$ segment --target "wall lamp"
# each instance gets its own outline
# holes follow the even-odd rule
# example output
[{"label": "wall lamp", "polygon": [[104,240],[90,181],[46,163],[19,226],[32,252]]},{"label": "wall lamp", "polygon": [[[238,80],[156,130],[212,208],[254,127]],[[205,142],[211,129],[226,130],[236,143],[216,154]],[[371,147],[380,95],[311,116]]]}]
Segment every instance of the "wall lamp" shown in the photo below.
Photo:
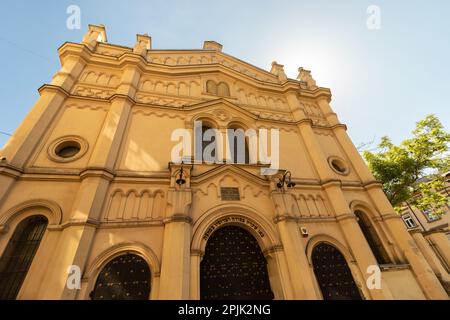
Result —
[{"label": "wall lamp", "polygon": [[[185,184],[186,182],[186,181],[183,177],[183,168],[182,165],[180,170],[178,180],[177,178],[176,183],[180,186]],[[183,163],[182,164],[183,166]]]},{"label": "wall lamp", "polygon": [[[286,171],[283,175],[281,179],[280,178],[278,184],[277,182],[277,187],[281,190],[286,182],[287,187],[290,188],[294,187],[296,185],[291,179],[291,173],[290,171]],[[287,182],[286,180],[287,178]]]}]

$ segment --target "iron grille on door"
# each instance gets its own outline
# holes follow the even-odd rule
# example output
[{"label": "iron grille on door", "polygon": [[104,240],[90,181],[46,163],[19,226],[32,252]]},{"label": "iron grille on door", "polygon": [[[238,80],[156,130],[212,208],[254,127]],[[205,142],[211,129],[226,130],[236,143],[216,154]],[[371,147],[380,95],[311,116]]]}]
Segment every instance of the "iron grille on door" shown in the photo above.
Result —
[{"label": "iron grille on door", "polygon": [[201,299],[210,300],[251,299],[273,299],[274,295],[271,291],[267,269],[267,262],[256,240],[250,233],[243,229],[235,226],[226,226],[214,232],[208,241],[205,252],[205,255],[201,263]]},{"label": "iron grille on door", "polygon": [[312,259],[314,271],[322,293],[324,300],[361,300],[361,296],[352,276],[351,272],[343,255],[333,246],[323,243],[322,243],[313,248]]},{"label": "iron grille on door", "polygon": [[134,254],[126,254],[118,257],[109,262],[101,271],[97,279],[94,290],[90,294],[92,300],[145,300],[149,299],[150,289],[150,269],[144,259]]},{"label": "iron grille on door", "polygon": [[0,299],[4,300],[9,299],[15,299],[22,285],[42,238],[48,223],[47,217],[41,216],[32,216],[19,223],[0,260]]}]

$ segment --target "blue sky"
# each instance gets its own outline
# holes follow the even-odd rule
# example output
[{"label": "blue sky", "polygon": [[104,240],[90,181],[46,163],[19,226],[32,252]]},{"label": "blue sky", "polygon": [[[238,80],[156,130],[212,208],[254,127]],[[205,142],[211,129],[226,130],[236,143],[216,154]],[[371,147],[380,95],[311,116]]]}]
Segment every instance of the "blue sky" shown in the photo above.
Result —
[{"label": "blue sky", "polygon": [[[160,1],[100,1],[43,1],[1,0],[0,5],[0,58],[2,62],[0,76],[0,131],[12,133],[28,112],[38,98],[37,90],[42,84],[50,82],[52,76],[59,68],[57,49],[64,41],[80,42],[89,24],[106,24],[109,43],[133,46],[136,33],[147,33],[152,36],[154,48],[175,49],[201,48],[204,40],[214,40],[223,44],[225,52],[269,71],[272,60],[284,64],[287,76],[296,78],[298,66],[310,69],[318,85],[331,88],[333,95],[332,106],[342,122],[348,125],[349,133],[356,145],[389,135],[396,143],[407,137],[417,121],[433,112],[440,118],[447,130],[450,130],[450,109],[448,94],[450,90],[450,1],[389,0],[385,1],[370,0],[340,1],[325,0],[307,1],[222,0]],[[73,3],[81,8],[81,30],[66,29],[67,7]],[[377,5],[381,10],[381,30],[369,30],[365,24],[369,16],[366,11],[369,5]],[[9,137],[0,133],[0,147]]]}]

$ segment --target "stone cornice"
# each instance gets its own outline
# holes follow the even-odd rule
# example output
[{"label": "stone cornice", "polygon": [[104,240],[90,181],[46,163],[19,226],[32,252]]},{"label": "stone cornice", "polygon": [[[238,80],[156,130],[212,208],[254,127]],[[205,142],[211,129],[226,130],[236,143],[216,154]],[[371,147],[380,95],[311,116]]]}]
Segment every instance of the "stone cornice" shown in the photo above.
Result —
[{"label": "stone cornice", "polygon": [[66,59],[72,56],[81,59],[85,64],[89,63],[90,60],[94,52],[91,51],[87,45],[78,43],[69,42],[65,42],[58,48],[58,52],[61,64],[62,65],[63,65]]},{"label": "stone cornice", "polygon": [[297,222],[299,218],[288,215],[278,215],[273,218],[273,222],[276,224],[280,222],[285,221],[289,222],[290,221]]},{"label": "stone cornice", "polygon": [[89,177],[97,177],[105,179],[109,181],[113,180],[115,176],[114,172],[108,169],[99,167],[89,167],[84,170],[80,172],[80,176],[81,180],[82,180]]},{"label": "stone cornice", "polygon": [[401,216],[395,213],[388,213],[384,214],[381,214],[381,218],[384,220],[395,219],[402,219]]},{"label": "stone cornice", "polygon": [[[83,170],[79,169],[31,167],[22,169],[14,167],[6,163],[0,163],[0,174],[22,180],[49,181],[80,181],[87,177],[101,177],[108,180],[125,183],[130,182],[142,184],[169,184],[170,180],[170,171],[166,170],[150,172],[151,171],[142,171],[112,170],[100,167],[89,167]],[[229,170],[248,178],[256,183],[268,186],[270,182],[264,177],[252,173],[244,169],[245,167],[254,168],[258,168],[267,167],[267,165],[240,165],[214,164],[210,165],[202,164],[211,168],[199,174],[191,177],[194,186],[204,181],[212,178],[225,171]],[[314,189],[320,190],[332,186],[338,186],[344,189],[361,190],[365,190],[363,183],[356,181],[351,181],[331,180],[321,181],[318,179],[304,179],[295,177],[292,179],[297,185],[291,190]]]},{"label": "stone cornice", "polygon": [[[241,112],[255,120],[261,122],[274,124],[286,125],[294,127],[300,125],[309,125],[314,129],[319,129],[332,130],[336,128],[343,128],[347,131],[347,127],[345,124],[327,125],[326,126],[313,124],[312,118],[305,118],[298,121],[289,121],[277,120],[262,118],[251,113],[237,104],[232,103],[228,99],[222,98],[213,100],[203,101],[188,106],[176,107],[139,102],[128,96],[118,94],[114,94],[110,97],[106,98],[90,97],[72,94],[68,94],[65,90],[64,92],[67,94],[68,98],[101,102],[110,102],[118,97],[127,97],[127,99],[132,106],[150,108],[165,110],[169,110],[173,112],[179,112],[181,113],[198,109],[219,102],[227,104],[226,102],[234,106]],[[266,112],[280,113],[279,112],[269,109],[260,108]],[[49,85],[43,85],[46,86],[51,86],[56,88],[60,87]],[[282,112],[286,114],[290,112]]]},{"label": "stone cornice", "polygon": [[342,221],[350,219],[352,219],[356,220],[356,216],[352,213],[343,213],[345,214],[340,214],[336,216],[336,220],[338,221]]},{"label": "stone cornice", "polygon": [[297,218],[299,224],[300,223],[304,223],[323,222],[333,222],[337,221],[336,217],[331,216],[327,217],[307,217],[301,216]]},{"label": "stone cornice", "polygon": [[374,180],[370,181],[369,181],[363,184],[363,187],[367,190],[369,190],[377,188],[382,188],[382,182]]},{"label": "stone cornice", "polygon": [[[244,73],[219,63],[213,63],[193,65],[170,65],[150,63],[147,59],[139,54],[133,52],[132,48],[105,43],[99,43],[98,46],[104,47],[111,46],[115,48],[121,48],[125,51],[120,55],[116,57],[101,54],[90,50],[87,45],[77,43],[65,42],[58,50],[62,64],[65,58],[71,55],[80,57],[87,63],[103,65],[110,67],[114,67],[123,68],[129,65],[133,65],[138,67],[142,73],[182,75],[202,74],[210,72],[214,72],[221,71],[248,84],[258,88],[277,93],[284,93],[293,90],[297,92],[302,97],[315,99],[319,97],[324,96],[331,100],[331,94],[328,88],[317,87],[315,90],[301,89],[301,81],[294,79],[288,79],[283,83],[271,82],[256,79]],[[268,76],[274,77],[269,71],[259,68],[239,59],[224,53],[212,50],[171,50],[171,52],[194,52],[211,53],[231,59],[249,68],[262,72]],[[168,50],[151,50],[148,52],[163,52]]]},{"label": "stone cornice", "polygon": [[445,223],[431,228],[430,229],[423,232],[424,236],[429,235],[436,233],[444,233],[448,230],[445,229],[448,228],[449,224],[447,223]]},{"label": "stone cornice", "polygon": [[46,230],[53,231],[60,231],[69,227],[76,226],[91,226],[100,229],[127,228],[135,228],[156,227],[160,227],[164,225],[163,220],[159,219],[146,220],[114,221],[102,221],[91,219],[86,220],[70,220],[62,224],[58,225],[49,225]]},{"label": "stone cornice", "polygon": [[175,222],[182,222],[190,224],[194,223],[193,222],[192,218],[190,216],[182,214],[175,214],[171,216],[164,219],[163,218],[163,223],[166,224],[172,223]]},{"label": "stone cornice", "polygon": [[[338,124],[336,124],[331,126],[327,126],[328,129],[334,130],[340,128],[345,129],[343,130],[347,130],[347,125],[340,123]],[[313,127],[315,127],[314,125]]]},{"label": "stone cornice", "polygon": [[39,94],[41,95],[45,92],[54,92],[62,94],[67,97],[71,96],[69,95],[71,94],[64,89],[62,87],[50,84],[43,84],[38,90]]},{"label": "stone cornice", "polygon": [[12,165],[8,163],[4,163],[0,162],[0,175],[2,175],[14,178],[15,179],[19,178],[23,173],[23,171],[19,168]]},{"label": "stone cornice", "polygon": [[341,180],[334,179],[330,179],[328,180],[322,181],[322,187],[326,189],[330,187],[334,187],[336,186],[341,187],[343,183]]},{"label": "stone cornice", "polygon": [[50,225],[46,228],[50,231],[59,231],[70,227],[79,226],[85,226],[97,228],[99,227],[100,223],[99,221],[94,219],[89,218],[86,220],[77,220],[71,219],[59,225]]},{"label": "stone cornice", "polygon": [[338,218],[334,217],[317,217],[297,216],[282,215],[278,215],[273,218],[273,223],[277,223],[281,221],[294,221],[297,223],[305,223],[324,222],[336,222]]},{"label": "stone cornice", "polygon": [[328,102],[330,102],[332,97],[331,90],[328,88],[319,87],[314,90],[313,91],[305,89],[301,89],[299,95],[300,97],[314,99],[314,100],[319,99],[322,97],[326,98]]},{"label": "stone cornice", "polygon": [[108,100],[111,104],[114,100],[120,100],[125,101],[131,105],[135,105],[136,103],[136,101],[134,99],[127,95],[119,94],[115,93],[117,94],[113,94],[110,98],[109,96]]}]

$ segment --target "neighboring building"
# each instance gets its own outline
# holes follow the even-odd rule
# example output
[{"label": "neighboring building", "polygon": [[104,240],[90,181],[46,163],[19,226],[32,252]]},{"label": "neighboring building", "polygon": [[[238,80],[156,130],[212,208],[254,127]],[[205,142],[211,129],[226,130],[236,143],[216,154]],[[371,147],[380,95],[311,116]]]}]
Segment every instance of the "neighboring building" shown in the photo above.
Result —
[{"label": "neighboring building", "polygon": [[[431,211],[423,211],[414,207],[406,202],[401,216],[408,230],[412,235],[420,249],[435,273],[448,292],[450,292],[450,266],[449,262],[450,252],[450,230],[449,226],[450,220],[450,207],[448,204],[443,208],[445,212],[442,216],[437,216]],[[450,173],[446,173],[445,187],[439,191],[440,193],[450,198]]]},{"label": "neighboring building", "polygon": [[[134,48],[107,44],[104,26],[91,26],[82,43],[65,43],[58,49],[62,67],[52,81],[39,89],[41,97],[0,153],[0,298],[16,299],[227,299],[231,298],[286,299],[448,299],[446,292],[382,191],[381,184],[376,182],[330,106],[331,94],[329,89],[317,87],[308,70],[300,69],[298,80],[287,79],[281,64],[273,63],[269,73],[222,52],[222,45],[207,40],[202,50],[152,50],[150,36],[138,35]],[[252,147],[254,136],[247,137],[247,154],[238,164],[197,162],[192,164],[189,154],[184,157],[185,163],[173,161],[171,154],[177,142],[170,139],[177,129],[187,129],[194,134],[195,122],[202,120],[204,129],[217,128],[225,137],[226,129],[271,129],[279,134],[279,168],[274,175],[265,175],[267,167],[276,165],[276,140],[271,138],[271,162],[264,161]],[[216,162],[228,157],[222,146],[228,142],[217,137]],[[377,266],[381,266],[381,289],[376,284]],[[195,153],[209,146],[194,144]],[[78,274],[81,278],[81,288],[76,290]]]}]

